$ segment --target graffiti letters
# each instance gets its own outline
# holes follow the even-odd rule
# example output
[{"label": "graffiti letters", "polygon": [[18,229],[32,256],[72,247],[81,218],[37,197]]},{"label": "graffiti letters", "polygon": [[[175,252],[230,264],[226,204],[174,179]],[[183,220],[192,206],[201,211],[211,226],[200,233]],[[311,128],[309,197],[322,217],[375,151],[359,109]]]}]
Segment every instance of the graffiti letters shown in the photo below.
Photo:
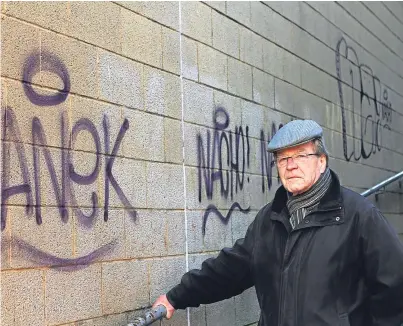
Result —
[{"label": "graffiti letters", "polygon": [[[373,154],[380,151],[382,147],[382,134],[385,130],[390,130],[390,125],[392,121],[392,105],[390,99],[388,99],[388,91],[376,76],[369,66],[360,63],[357,53],[352,47],[348,45],[345,39],[341,38],[336,47],[336,68],[338,80],[338,89],[339,93],[342,117],[343,144],[344,156],[347,161],[353,160],[367,159]],[[348,142],[347,135],[347,121],[350,120],[353,140]],[[348,119],[347,114],[347,109],[352,110],[352,119]],[[355,118],[359,116],[359,123],[356,123]]]},{"label": "graffiti letters", "polygon": [[[1,211],[1,230],[5,230],[7,218],[7,206],[10,198],[19,194],[25,195],[26,205],[26,213],[30,215],[35,212],[36,221],[39,226],[42,222],[42,212],[41,183],[43,175],[41,171],[40,157],[43,155],[61,218],[65,222],[68,218],[68,208],[70,204],[78,217],[89,219],[94,218],[99,208],[99,199],[95,192],[91,193],[92,212],[86,216],[80,209],[71,184],[90,185],[98,180],[101,163],[101,143],[99,133],[95,124],[87,118],[81,118],[72,126],[70,133],[66,112],[60,112],[60,179],[56,173],[57,167],[55,163],[56,158],[50,149],[45,130],[40,119],[36,116],[31,121],[33,176],[29,171],[27,163],[27,151],[22,139],[19,125],[15,114],[12,108],[6,106],[4,110],[3,129],[3,165],[1,189],[2,202]],[[23,70],[23,77],[26,82],[23,86],[26,96],[35,104],[41,106],[50,106],[59,104],[66,100],[70,87],[70,81],[68,72],[64,64],[53,54],[46,52],[40,54],[35,52],[26,60]],[[104,136],[104,158],[105,162],[104,185],[104,221],[108,221],[108,215],[110,187],[112,187],[131,216],[136,218],[136,211],[123,191],[113,174],[113,166],[125,134],[129,127],[129,122],[126,118],[122,124],[112,149],[109,148],[110,136],[108,118],[105,114],[102,124]],[[88,133],[94,142],[96,159],[92,172],[86,175],[80,175],[73,163],[72,156],[74,144],[79,133]],[[62,79],[64,86],[63,90],[53,95],[41,95],[34,91],[30,83],[33,77],[39,70],[39,59],[41,55],[42,69],[55,73]],[[23,183],[16,185],[11,185],[11,178],[10,153],[11,146],[15,147]]]}]

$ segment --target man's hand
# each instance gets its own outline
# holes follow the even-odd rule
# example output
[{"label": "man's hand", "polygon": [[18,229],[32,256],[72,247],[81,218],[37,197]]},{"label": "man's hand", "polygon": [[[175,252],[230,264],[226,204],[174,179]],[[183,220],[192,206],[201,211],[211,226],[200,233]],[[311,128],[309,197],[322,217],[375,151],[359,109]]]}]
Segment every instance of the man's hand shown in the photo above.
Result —
[{"label": "man's hand", "polygon": [[167,313],[166,318],[169,319],[170,319],[175,311],[175,308],[171,305],[166,296],[167,295],[161,295],[155,302],[152,307],[152,308],[156,308],[154,307],[161,305],[165,306]]}]

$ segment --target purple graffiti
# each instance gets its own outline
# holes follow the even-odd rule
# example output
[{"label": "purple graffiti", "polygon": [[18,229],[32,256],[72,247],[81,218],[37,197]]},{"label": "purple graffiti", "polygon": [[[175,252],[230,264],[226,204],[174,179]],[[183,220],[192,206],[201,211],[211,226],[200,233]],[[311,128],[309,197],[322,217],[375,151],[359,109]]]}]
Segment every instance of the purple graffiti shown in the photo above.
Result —
[{"label": "purple graffiti", "polygon": [[109,153],[109,142],[108,121],[107,116],[104,116],[103,123],[104,128],[105,146],[105,199],[104,216],[104,220],[107,221],[108,219],[109,192],[109,183],[113,186],[119,198],[125,206],[125,207],[132,218],[135,219],[137,214],[135,209],[130,203],[114,177],[112,171],[114,162],[121,143],[124,136],[126,132],[129,128],[129,123],[128,119],[125,119],[120,129],[113,148],[112,153]]},{"label": "purple graffiti", "polygon": [[[12,109],[8,108],[5,111],[4,127],[7,131],[4,139],[10,138],[10,142],[3,142],[4,153],[10,152],[8,148],[12,143],[16,147],[23,178],[23,183],[19,185],[9,186],[10,168],[8,161],[10,155],[3,155],[3,167],[1,191],[2,195],[1,220],[1,229],[5,230],[7,213],[7,202],[12,196],[23,193],[27,196],[27,212],[33,213],[31,208],[35,207],[35,217],[38,225],[42,224],[42,211],[41,180],[44,174],[41,172],[40,155],[43,155],[46,168],[51,180],[53,190],[62,221],[68,221],[68,204],[71,204],[78,217],[93,218],[97,214],[99,207],[97,194],[93,192],[91,196],[92,204],[92,214],[86,215],[79,209],[71,183],[76,183],[80,185],[88,185],[94,183],[99,176],[101,157],[100,150],[101,146],[99,134],[94,124],[89,120],[84,118],[77,121],[68,135],[66,112],[61,112],[61,130],[60,169],[61,177],[58,181],[54,159],[49,147],[45,131],[39,118],[35,117],[32,120],[32,137],[33,173],[34,187],[32,187],[30,175],[27,164],[25,149],[19,131],[19,126]],[[110,190],[110,185],[114,189],[125,208],[134,219],[136,218],[136,211],[123,191],[113,174],[113,165],[118,154],[124,136],[129,127],[129,123],[126,118],[121,126],[111,153],[109,147],[109,132],[108,117],[104,116],[103,123],[105,139],[105,195],[104,220],[108,221],[108,214]],[[96,161],[93,171],[87,175],[81,175],[77,173],[72,161],[72,155],[69,149],[75,142],[78,134],[85,131],[91,134],[96,150]],[[35,188],[35,205],[33,205],[32,193]]]},{"label": "purple graffiti", "polygon": [[[23,80],[25,81],[23,85],[24,91],[26,95],[30,100],[33,103],[40,106],[51,106],[59,104],[65,101],[70,91],[70,78],[66,67],[62,61],[55,55],[49,52],[41,50],[43,51],[33,52],[25,61],[23,69]],[[64,86],[62,90],[58,90],[54,95],[43,95],[36,92],[32,87],[32,83],[33,77],[40,71],[47,71],[55,74],[61,78]]]},{"label": "purple graffiti", "polygon": [[[269,132],[268,137],[266,141],[264,130],[261,130],[260,134],[261,154],[261,167],[262,189],[262,193],[265,193],[266,189],[265,184],[265,178],[266,176],[267,190],[270,191],[272,186],[273,169],[275,165],[274,156],[273,154],[267,151],[267,146],[271,139],[277,131],[275,123],[273,121],[271,131],[271,137]],[[284,125],[280,124],[279,129]],[[278,183],[280,183],[279,176],[278,178]]]},{"label": "purple graffiti", "polygon": [[[199,202],[202,198],[203,180],[205,187],[205,192],[208,199],[212,199],[213,195],[213,185],[215,181],[220,181],[221,195],[226,199],[230,193],[232,200],[234,193],[234,182],[235,184],[235,193],[242,190],[244,185],[245,169],[245,163],[249,166],[250,159],[249,138],[249,129],[246,127],[246,134],[244,134],[242,126],[236,126],[234,132],[224,130],[229,127],[230,117],[224,108],[218,107],[215,111],[213,117],[214,126],[213,141],[211,145],[211,133],[209,129],[206,133],[206,145],[201,134],[197,135],[198,157]],[[216,157],[218,157],[218,166],[216,169]],[[226,160],[223,160],[223,154],[226,154]],[[233,143],[234,136],[235,147]]]},{"label": "purple graffiti", "polygon": [[[27,165],[27,156],[22,141],[20,130],[16,120],[15,114],[11,108],[7,107],[4,111],[3,128],[3,134],[2,136],[3,140],[2,147],[3,155],[2,159],[3,166],[1,188],[2,203],[1,208],[1,230],[5,230],[6,224],[7,207],[6,204],[7,200],[13,196],[20,194],[25,194],[26,200],[26,214],[32,214],[33,208],[33,201],[32,190],[28,166]],[[15,146],[16,150],[22,177],[24,182],[21,185],[9,186],[10,175],[6,172],[10,170],[10,149],[11,145]]]},{"label": "purple graffiti", "polygon": [[[73,126],[71,134],[71,144],[70,148],[74,148],[75,143],[77,136],[80,132],[87,131],[91,135],[95,145],[96,153],[96,160],[95,165],[93,170],[90,174],[85,176],[76,173],[73,165],[71,156],[71,152],[69,152],[69,174],[70,180],[80,185],[89,185],[95,182],[99,174],[100,166],[100,149],[101,147],[100,138],[95,126],[89,119],[82,118]],[[92,192],[91,198],[92,202],[92,213],[86,216],[78,206],[75,194],[73,189],[71,186],[71,197],[73,208],[76,214],[80,218],[94,218],[98,212],[98,197],[96,193]]]},{"label": "purple graffiti", "polygon": [[210,214],[214,214],[218,216],[222,223],[226,225],[229,221],[231,217],[232,213],[235,209],[240,209],[238,210],[245,214],[249,212],[250,211],[250,207],[244,208],[242,208],[240,204],[238,202],[234,202],[231,206],[226,216],[223,216],[216,206],[212,204],[208,205],[203,217],[202,232],[203,236],[205,235],[206,231],[206,226],[208,218]]},{"label": "purple graffiti", "polygon": [[23,240],[17,237],[13,237],[11,242],[13,248],[19,251],[19,255],[27,260],[37,264],[46,265],[52,266],[53,269],[60,269],[64,271],[69,271],[78,270],[84,268],[93,262],[98,260],[113,251],[115,247],[119,240],[116,239],[106,244],[86,255],[76,258],[61,258],[41,250],[35,247]]}]

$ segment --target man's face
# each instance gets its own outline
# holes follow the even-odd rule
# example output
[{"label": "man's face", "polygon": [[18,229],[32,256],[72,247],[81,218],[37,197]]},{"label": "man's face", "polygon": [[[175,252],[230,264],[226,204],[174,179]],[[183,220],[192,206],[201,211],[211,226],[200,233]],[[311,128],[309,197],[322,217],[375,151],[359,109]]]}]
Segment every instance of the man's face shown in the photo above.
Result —
[{"label": "man's face", "polygon": [[[300,145],[276,152],[277,156],[276,160],[279,175],[282,182],[287,191],[291,192],[293,195],[297,195],[309,190],[312,186],[319,178],[326,168],[326,159],[325,155],[320,156],[314,155],[306,155],[309,154],[316,154],[316,148],[312,141],[305,144]],[[288,160],[284,158],[289,157]]]}]

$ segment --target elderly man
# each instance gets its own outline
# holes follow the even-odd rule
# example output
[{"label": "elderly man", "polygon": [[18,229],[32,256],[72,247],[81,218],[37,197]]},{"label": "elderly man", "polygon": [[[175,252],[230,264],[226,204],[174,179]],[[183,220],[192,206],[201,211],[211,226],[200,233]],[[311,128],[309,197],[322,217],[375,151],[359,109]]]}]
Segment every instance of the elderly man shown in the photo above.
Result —
[{"label": "elderly man", "polygon": [[269,144],[268,151],[273,152],[282,185],[276,192],[274,200],[261,209],[247,231],[245,238],[238,240],[231,249],[226,248],[221,251],[217,258],[205,260],[200,270],[192,270],[183,276],[181,283],[157,300],[154,305],[166,305],[169,319],[175,310],[219,301],[239,294],[251,286],[255,287],[261,311],[259,326],[266,326],[399,326],[403,321],[403,247],[394,231],[376,207],[369,201],[358,194],[341,186],[337,175],[328,168],[328,155],[322,139],[322,129],[316,122],[309,120],[296,120],[287,124],[277,132]]}]

